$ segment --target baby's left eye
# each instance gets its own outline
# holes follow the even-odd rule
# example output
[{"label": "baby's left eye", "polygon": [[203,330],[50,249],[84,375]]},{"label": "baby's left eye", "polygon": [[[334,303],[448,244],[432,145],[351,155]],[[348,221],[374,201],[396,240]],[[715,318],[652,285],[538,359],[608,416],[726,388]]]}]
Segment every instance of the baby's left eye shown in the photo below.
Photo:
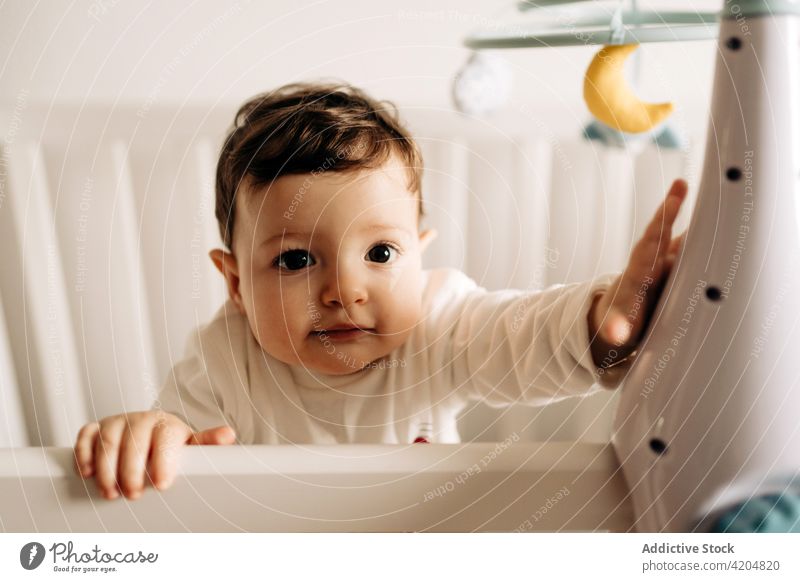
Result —
[{"label": "baby's left eye", "polygon": [[379,263],[386,263],[395,258],[398,252],[396,248],[386,243],[380,243],[371,248],[367,254],[368,260]]}]

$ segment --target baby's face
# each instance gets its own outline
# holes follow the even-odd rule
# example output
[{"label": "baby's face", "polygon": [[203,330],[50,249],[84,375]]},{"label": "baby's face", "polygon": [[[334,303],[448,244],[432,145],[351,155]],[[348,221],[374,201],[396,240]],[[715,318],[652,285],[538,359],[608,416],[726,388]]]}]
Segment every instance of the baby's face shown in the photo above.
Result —
[{"label": "baby's face", "polygon": [[432,238],[431,232],[418,232],[418,201],[408,189],[407,171],[394,159],[379,168],[343,173],[325,172],[281,177],[272,184],[266,194],[248,192],[237,201],[233,256],[214,251],[218,268],[223,260],[238,274],[238,285],[227,275],[231,296],[246,316],[254,335],[264,351],[287,364],[304,366],[321,374],[350,374],[383,357],[402,344],[420,321],[422,285],[421,252]]}]

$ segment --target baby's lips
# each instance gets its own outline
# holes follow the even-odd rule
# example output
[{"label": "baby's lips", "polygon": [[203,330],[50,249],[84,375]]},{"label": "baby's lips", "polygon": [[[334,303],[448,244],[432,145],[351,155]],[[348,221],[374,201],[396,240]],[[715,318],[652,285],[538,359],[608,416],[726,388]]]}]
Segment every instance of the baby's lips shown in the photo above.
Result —
[{"label": "baby's lips", "polygon": [[358,327],[350,327],[346,328],[340,328],[318,329],[312,329],[308,334],[317,336],[325,334],[332,334],[334,335],[338,333],[359,330],[365,333],[372,334],[376,334],[376,330],[374,328]]},{"label": "baby's lips", "polygon": [[335,324],[328,326],[315,326],[313,331],[320,332],[343,331],[347,331],[355,329],[359,329],[365,331],[374,329],[365,325],[355,324],[351,322],[349,323],[343,323]]}]

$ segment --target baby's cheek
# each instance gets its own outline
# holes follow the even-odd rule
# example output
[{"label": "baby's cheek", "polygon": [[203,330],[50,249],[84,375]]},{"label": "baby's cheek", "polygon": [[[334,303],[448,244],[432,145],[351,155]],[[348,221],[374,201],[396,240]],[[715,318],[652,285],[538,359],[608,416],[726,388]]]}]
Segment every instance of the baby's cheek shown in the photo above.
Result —
[{"label": "baby's cheek", "polygon": [[391,325],[395,333],[410,333],[420,320],[421,316],[421,277],[416,277],[412,273],[402,279],[402,285],[399,285],[386,295],[386,299],[390,304],[386,305],[384,311],[391,317]]},{"label": "baby's cheek", "polygon": [[422,315],[419,301],[414,300],[410,300],[403,303],[403,308],[401,314],[401,318],[399,322],[399,326],[404,332],[411,333],[415,327],[419,324]]},{"label": "baby's cheek", "polygon": [[257,338],[259,344],[264,351],[273,357],[283,362],[290,364],[294,364],[298,362],[298,354],[303,348],[302,341],[296,334],[292,334],[281,317],[279,320],[262,320],[257,323],[258,331]]},{"label": "baby's cheek", "polygon": [[256,308],[255,314],[257,333],[261,347],[270,353],[280,352],[283,345],[289,349],[294,335],[293,328],[297,326],[297,315],[293,314],[292,305],[282,304],[279,297],[274,300],[261,302]]}]

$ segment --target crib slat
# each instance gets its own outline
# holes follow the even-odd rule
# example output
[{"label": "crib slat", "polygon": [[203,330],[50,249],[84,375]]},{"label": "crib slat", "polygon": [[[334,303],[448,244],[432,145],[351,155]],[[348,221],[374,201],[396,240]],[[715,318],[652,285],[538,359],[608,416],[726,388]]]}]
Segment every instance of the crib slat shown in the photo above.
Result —
[{"label": "crib slat", "polygon": [[510,288],[512,275],[520,260],[520,248],[513,243],[519,240],[519,232],[522,228],[518,206],[516,200],[517,194],[513,190],[514,161],[516,148],[507,140],[493,136],[471,142],[470,147],[469,184],[470,188],[466,272],[481,285],[490,290]]},{"label": "crib slat", "polygon": [[23,447],[30,445],[25,428],[25,415],[14,368],[8,332],[2,304],[2,294],[0,294],[0,419],[2,419],[0,426],[0,447]]},{"label": "crib slat", "polygon": [[[45,161],[40,147],[28,142],[9,148],[11,195],[8,199],[20,250],[20,273],[23,320],[15,329],[12,346],[16,353],[18,378],[23,386],[30,389],[30,405],[33,411],[35,428],[32,432],[41,443],[52,443],[63,446],[73,442],[78,429],[85,419],[86,403],[74,342],[74,328],[65,290],[65,277],[54,223],[55,219],[45,169]],[[20,373],[20,363],[28,373],[27,378]]]},{"label": "crib slat", "polygon": [[192,299],[197,302],[197,321],[201,323],[207,321],[225,300],[227,295],[225,281],[208,257],[208,253],[211,249],[223,247],[215,216],[215,174],[217,151],[209,138],[203,138],[192,149],[192,172],[196,186],[185,192],[191,196],[186,205],[193,209],[193,220],[197,243],[193,237],[193,253],[197,254],[199,265],[197,272],[193,269],[193,276]]},{"label": "crib slat", "polygon": [[187,336],[198,326],[208,322],[227,296],[224,278],[216,269],[208,255],[210,249],[222,247],[215,216],[214,183],[217,153],[216,141],[206,136],[175,135],[160,153],[147,148],[138,147],[132,162],[138,198],[142,201],[143,261],[149,278],[147,285],[153,311],[154,346],[158,373],[152,380],[154,387],[160,388],[171,367],[183,357]]},{"label": "crib slat", "polygon": [[595,231],[596,235],[595,248],[598,249],[597,261],[593,275],[610,271],[622,271],[625,267],[631,245],[632,222],[633,178],[636,158],[624,150],[609,148],[598,152],[600,163],[597,184],[595,191],[597,196],[601,197],[598,208],[599,212],[595,220]]},{"label": "crib slat", "polygon": [[511,228],[512,233],[519,233],[508,252],[520,255],[520,259],[510,281],[510,288],[531,289],[544,288],[549,284],[550,274],[558,257],[555,251],[547,247],[548,235],[550,224],[550,190],[552,178],[553,148],[543,139],[529,138],[519,143],[515,151],[512,179],[512,186],[518,210],[519,229]]},{"label": "crib slat", "polygon": [[144,271],[141,260],[141,245],[139,224],[129,158],[129,145],[116,140],[111,146],[113,173],[116,190],[114,194],[115,202],[111,215],[112,227],[109,233],[108,264],[110,331],[113,348],[114,369],[118,386],[122,396],[122,408],[127,411],[146,409],[155,394],[148,394],[146,390],[152,386],[150,380],[156,376],[153,349],[153,335],[150,323],[151,312],[144,282]]},{"label": "crib slat", "polygon": [[555,250],[559,257],[552,274],[555,281],[562,283],[581,282],[595,273],[599,250],[595,243],[603,236],[597,234],[597,222],[602,194],[599,190],[597,179],[599,163],[596,154],[596,146],[581,140],[563,141],[560,157],[553,163],[552,183],[550,197],[550,223],[548,247]]},{"label": "crib slat", "polygon": [[464,269],[466,257],[465,251],[468,234],[466,228],[468,217],[469,196],[468,185],[468,149],[463,141],[431,138],[420,140],[425,166],[423,177],[423,202],[425,217],[423,221],[423,228],[433,228],[437,230],[437,237],[423,254],[423,264],[426,268],[449,267]]}]

